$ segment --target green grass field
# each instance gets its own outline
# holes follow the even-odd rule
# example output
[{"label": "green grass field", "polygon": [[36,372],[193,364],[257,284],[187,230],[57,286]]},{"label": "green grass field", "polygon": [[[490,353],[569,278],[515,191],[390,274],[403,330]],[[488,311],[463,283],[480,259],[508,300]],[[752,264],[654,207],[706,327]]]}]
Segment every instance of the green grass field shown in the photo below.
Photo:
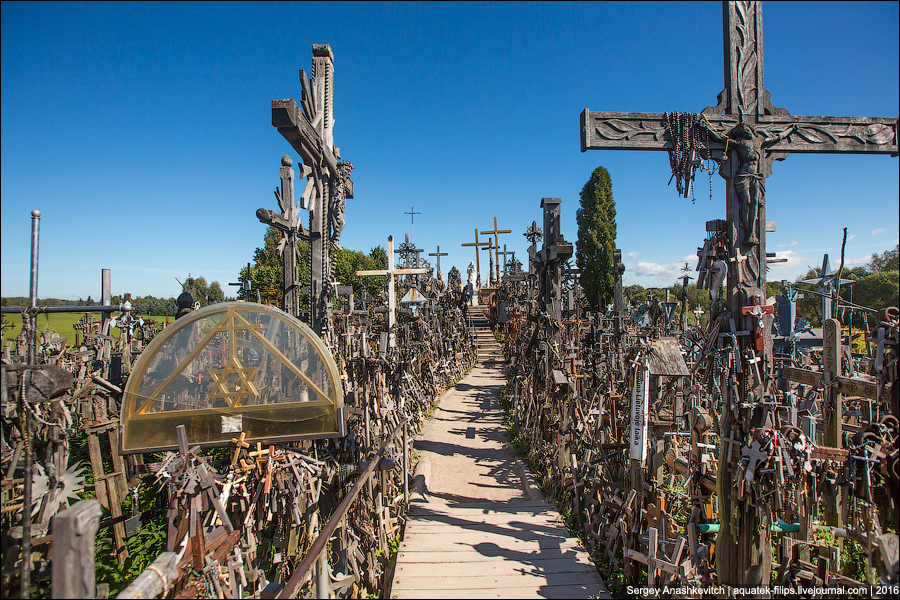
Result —
[{"label": "green grass field", "polygon": [[[76,331],[73,327],[82,317],[86,313],[40,313],[37,320],[38,328],[42,331],[49,326],[50,330],[57,333],[62,337],[66,337],[68,346],[74,345]],[[8,340],[15,340],[22,328],[22,319],[20,314],[3,314],[3,324],[10,323],[14,326],[3,332],[3,345]],[[144,315],[135,315],[145,319],[152,318],[158,321],[165,321],[165,317],[148,317]],[[113,328],[112,335],[118,337],[119,333],[118,328]],[[94,313],[95,319],[100,320],[100,313]],[[169,317],[171,323],[175,319]],[[78,339],[81,340],[81,334]]]}]

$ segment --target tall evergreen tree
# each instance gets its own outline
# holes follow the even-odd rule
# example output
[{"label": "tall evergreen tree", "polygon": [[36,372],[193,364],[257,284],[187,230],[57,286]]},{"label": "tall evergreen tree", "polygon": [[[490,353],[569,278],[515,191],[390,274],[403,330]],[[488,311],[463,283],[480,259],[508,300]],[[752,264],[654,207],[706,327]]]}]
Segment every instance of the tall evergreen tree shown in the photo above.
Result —
[{"label": "tall evergreen tree", "polygon": [[576,214],[578,229],[578,238],[576,244],[576,264],[582,271],[580,282],[585,292],[586,297],[592,308],[598,309],[613,301],[614,285],[614,278],[611,272],[617,232],[615,219],[616,213],[612,192],[611,179],[607,170],[599,165],[593,172],[580,194],[580,207]]}]

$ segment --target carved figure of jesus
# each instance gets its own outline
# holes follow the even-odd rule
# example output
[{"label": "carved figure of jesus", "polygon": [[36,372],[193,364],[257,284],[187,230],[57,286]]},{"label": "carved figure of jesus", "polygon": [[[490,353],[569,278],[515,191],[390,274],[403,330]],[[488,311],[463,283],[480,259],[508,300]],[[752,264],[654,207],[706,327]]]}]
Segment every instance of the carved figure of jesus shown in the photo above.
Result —
[{"label": "carved figure of jesus", "polygon": [[339,163],[338,183],[334,187],[330,197],[329,208],[329,217],[331,229],[331,233],[330,240],[335,247],[340,249],[339,240],[345,224],[346,196],[346,182],[353,168],[353,164],[349,162]]},{"label": "carved figure of jesus", "polygon": [[754,127],[742,121],[723,136],[709,126],[704,120],[700,124],[708,132],[711,139],[726,145],[726,148],[735,150],[738,161],[738,168],[733,180],[736,193],[738,197],[741,223],[744,229],[743,245],[752,246],[758,245],[759,241],[756,235],[760,207],[765,205],[765,176],[761,170],[761,161],[763,157],[763,150],[783,140],[797,127],[793,124],[779,134],[772,136],[757,133]]}]

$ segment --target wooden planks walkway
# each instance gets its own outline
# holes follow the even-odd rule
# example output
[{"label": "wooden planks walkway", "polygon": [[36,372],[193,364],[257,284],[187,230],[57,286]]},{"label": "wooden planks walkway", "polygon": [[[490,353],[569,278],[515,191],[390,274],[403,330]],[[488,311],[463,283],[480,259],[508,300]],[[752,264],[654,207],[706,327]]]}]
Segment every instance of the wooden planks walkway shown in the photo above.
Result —
[{"label": "wooden planks walkway", "polygon": [[423,494],[411,503],[409,517],[398,554],[390,598],[568,598],[609,597],[598,573],[578,540],[570,537],[552,503],[530,500],[521,487],[523,483],[509,464],[516,461],[500,434],[503,426],[496,392],[503,383],[501,367],[489,364],[476,367],[462,383],[442,397],[438,408],[414,446],[429,466]]}]

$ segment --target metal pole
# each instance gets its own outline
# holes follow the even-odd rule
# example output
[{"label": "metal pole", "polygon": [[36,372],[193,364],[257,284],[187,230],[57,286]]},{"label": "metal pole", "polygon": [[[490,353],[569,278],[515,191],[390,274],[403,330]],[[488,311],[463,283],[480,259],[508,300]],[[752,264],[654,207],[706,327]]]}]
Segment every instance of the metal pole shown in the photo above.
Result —
[{"label": "metal pole", "polygon": [[316,585],[317,599],[322,600],[327,600],[329,597],[329,590],[327,570],[327,559],[326,561],[327,552],[323,552],[318,559]]},{"label": "metal pole", "polygon": [[[102,269],[101,294],[101,305],[111,305],[111,273],[110,269]],[[111,317],[110,313],[105,311],[101,313],[101,327],[106,327],[106,324]],[[102,332],[105,336],[110,333],[104,329]]]},{"label": "metal pole", "polygon": [[27,358],[28,364],[36,364],[36,348],[37,344],[36,329],[36,315],[34,311],[38,296],[39,247],[39,240],[40,220],[41,214],[39,210],[32,210],[32,217],[31,250],[30,274],[29,311],[28,319],[29,323],[28,355]]},{"label": "metal pole", "polygon": [[[27,404],[25,381],[26,373],[21,373],[20,397],[24,424],[24,480],[22,522],[22,539],[21,594],[23,599],[30,599],[31,536],[32,472],[32,455],[30,410]],[[40,210],[32,210],[32,226],[29,313],[28,317],[30,330],[28,353],[28,364],[35,365],[37,361],[36,350],[37,341],[36,314],[33,310],[36,306],[38,291],[39,241]]]}]

